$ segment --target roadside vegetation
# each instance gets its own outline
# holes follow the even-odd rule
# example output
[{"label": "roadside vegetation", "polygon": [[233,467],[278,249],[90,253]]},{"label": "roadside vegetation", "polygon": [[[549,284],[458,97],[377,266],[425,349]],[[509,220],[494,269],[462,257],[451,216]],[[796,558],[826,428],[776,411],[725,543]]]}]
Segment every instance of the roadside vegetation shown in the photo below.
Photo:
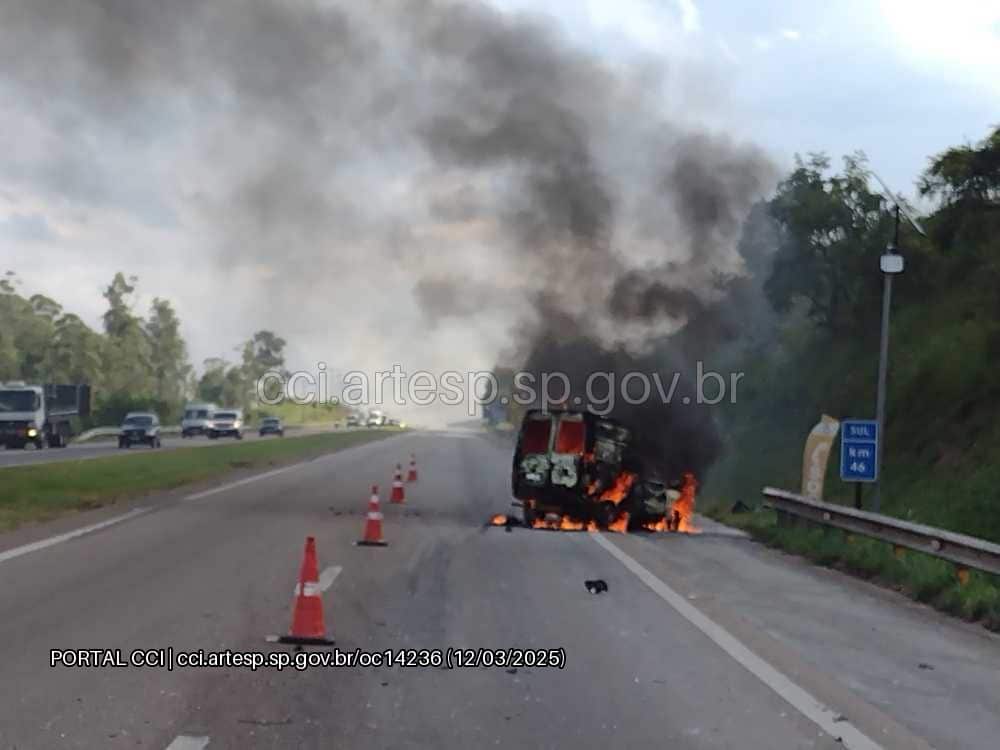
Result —
[{"label": "roadside vegetation", "polygon": [[[861,155],[847,158],[842,171],[834,174],[825,155],[801,159],[766,207],[772,222],[766,233],[748,234],[745,242],[770,242],[775,248],[772,266],[761,281],[771,306],[750,346],[725,363],[746,373],[736,402],[721,409],[728,444],[723,460],[714,467],[703,490],[710,514],[745,528],[766,543],[879,580],[948,611],[999,626],[1000,592],[995,579],[974,574],[966,586],[956,583],[954,566],[911,553],[898,561],[889,545],[854,537],[851,544],[840,531],[777,527],[773,512],[727,513],[738,500],[756,510],[765,484],[800,491],[804,438],[823,412],[842,419],[874,417],[881,293],[878,257],[892,238],[891,205],[870,189]],[[903,223],[899,245],[908,265],[894,285],[881,513],[1000,542],[1000,349],[1000,130],[978,143],[954,147],[932,158],[918,188],[932,210],[922,218],[930,238],[924,238]],[[824,500],[854,505],[854,486],[839,481],[838,446],[828,464]],[[871,491],[866,487],[863,506],[871,510]]]},{"label": "roadside vegetation", "polygon": [[258,330],[235,348],[236,362],[217,356],[205,360],[198,375],[190,362],[179,319],[169,300],[155,298],[145,318],[135,313],[131,299],[137,288],[138,278],[117,273],[103,293],[108,307],[102,317],[100,330],[94,330],[75,314],[64,309],[59,302],[41,294],[28,294],[14,271],[7,271],[0,281],[0,382],[16,380],[31,382],[90,383],[93,395],[92,416],[79,421],[78,429],[119,424],[128,411],[147,410],[158,412],[164,424],[179,424],[185,402],[196,399],[230,407],[241,407],[250,422],[267,415],[281,416],[291,423],[331,422],[347,416],[344,408],[328,404],[311,410],[290,404],[257,408],[254,385],[267,370],[285,372],[285,340],[271,330]]},{"label": "roadside vegetation", "polygon": [[384,429],[327,433],[307,436],[162,451],[140,450],[105,458],[10,467],[3,469],[3,491],[0,495],[0,531],[10,530],[26,523],[49,520],[73,512],[101,507],[156,491],[167,490],[219,478],[236,470],[259,469],[277,466],[340,450],[355,445],[385,438],[399,430]]}]

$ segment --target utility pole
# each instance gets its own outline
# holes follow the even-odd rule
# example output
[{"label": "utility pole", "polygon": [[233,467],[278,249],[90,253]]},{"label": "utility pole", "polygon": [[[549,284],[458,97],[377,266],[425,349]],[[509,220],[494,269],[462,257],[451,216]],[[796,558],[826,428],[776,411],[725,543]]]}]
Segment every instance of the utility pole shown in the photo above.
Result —
[{"label": "utility pole", "polygon": [[884,475],[883,460],[885,449],[885,420],[887,389],[888,353],[893,276],[904,271],[904,257],[898,253],[901,213],[921,235],[927,237],[926,233],[916,220],[904,207],[899,197],[891,191],[877,174],[870,172],[884,189],[886,197],[892,200],[895,208],[893,241],[880,258],[880,269],[883,274],[883,292],[876,411],[877,431],[876,454],[876,478],[873,506],[874,513],[880,512],[881,500],[881,489]]},{"label": "utility pole", "polygon": [[[877,428],[876,456],[877,476],[873,504],[873,512],[880,513],[881,491],[884,470],[883,459],[885,440],[885,419],[890,322],[893,276],[903,271],[903,257],[897,254],[899,238],[900,208],[897,202],[895,209],[894,241],[886,249],[886,253],[880,260],[880,268],[883,274],[883,288],[879,364],[878,371],[876,414]],[[898,263],[898,270],[887,270],[896,268]]]}]

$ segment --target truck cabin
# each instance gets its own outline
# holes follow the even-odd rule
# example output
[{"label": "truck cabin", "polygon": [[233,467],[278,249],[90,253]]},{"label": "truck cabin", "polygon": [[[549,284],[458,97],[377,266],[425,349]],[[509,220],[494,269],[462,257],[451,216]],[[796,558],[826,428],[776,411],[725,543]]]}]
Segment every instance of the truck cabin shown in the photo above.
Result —
[{"label": "truck cabin", "polygon": [[0,414],[31,413],[38,411],[41,407],[41,395],[38,389],[34,389],[24,386],[0,387]]}]

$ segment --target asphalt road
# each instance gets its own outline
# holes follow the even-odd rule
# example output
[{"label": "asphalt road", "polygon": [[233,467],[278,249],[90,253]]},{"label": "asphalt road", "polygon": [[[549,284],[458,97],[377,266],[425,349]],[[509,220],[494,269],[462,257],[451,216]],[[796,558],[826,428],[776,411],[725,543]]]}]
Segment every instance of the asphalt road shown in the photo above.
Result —
[{"label": "asphalt road", "polygon": [[[112,455],[120,452],[115,439],[100,439],[77,444],[73,442],[65,448],[45,448],[38,450],[33,448],[7,450],[0,447],[0,470],[4,467],[72,460],[81,460]],[[211,440],[203,436],[186,439],[176,436],[163,436],[161,450],[175,449],[179,447],[208,447],[227,444],[236,441],[232,438],[222,438]],[[310,427],[286,429],[286,435],[293,436],[328,430],[326,425]],[[260,438],[255,429],[244,432],[244,441],[251,441],[262,439],[270,440],[278,438],[270,435]],[[147,451],[152,449],[145,446],[132,446],[131,451]]]},{"label": "asphalt road", "polygon": [[[509,509],[509,456],[504,448],[474,434],[405,434],[230,485],[198,487],[141,500],[136,515],[95,532],[22,554],[18,546],[70,528],[70,521],[0,537],[0,748],[210,748],[643,748],[995,748],[1000,734],[1000,639],[871,586],[803,563],[712,527],[700,536],[566,533],[483,527],[486,517]],[[291,650],[264,640],[289,628],[293,588],[306,535],[315,536],[321,570],[328,572],[324,604],[328,629],[340,648],[565,648],[565,669],[314,668],[302,672],[236,669],[49,668],[51,648]],[[393,466],[415,452],[421,473],[403,506],[384,503],[386,548],[358,547],[371,482],[383,484],[383,502]],[[119,508],[72,520],[75,525],[113,519]],[[609,591],[590,596],[583,580],[605,579]]]}]

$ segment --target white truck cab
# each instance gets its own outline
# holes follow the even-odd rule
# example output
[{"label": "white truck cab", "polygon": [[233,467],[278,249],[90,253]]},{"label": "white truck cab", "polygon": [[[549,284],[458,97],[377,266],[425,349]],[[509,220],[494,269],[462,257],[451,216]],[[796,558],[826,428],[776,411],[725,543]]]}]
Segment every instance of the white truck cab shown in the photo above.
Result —
[{"label": "white truck cab", "polygon": [[72,417],[89,415],[90,389],[84,385],[27,384],[21,380],[0,385],[0,443],[8,448],[48,447],[65,447],[73,433]]}]

